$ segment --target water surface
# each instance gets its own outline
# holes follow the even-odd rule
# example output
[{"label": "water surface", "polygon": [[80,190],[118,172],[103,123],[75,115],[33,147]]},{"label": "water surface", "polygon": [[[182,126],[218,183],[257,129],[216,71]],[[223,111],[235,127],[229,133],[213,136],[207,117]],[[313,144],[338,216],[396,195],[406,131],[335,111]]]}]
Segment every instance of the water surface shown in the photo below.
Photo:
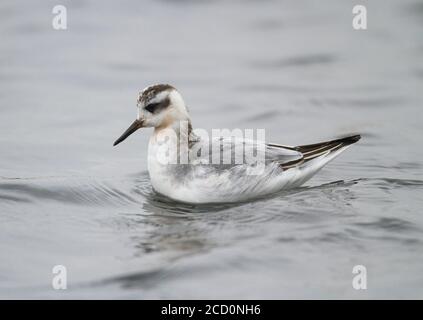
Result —
[{"label": "water surface", "polygon": [[[51,27],[53,1],[3,1],[0,5],[0,246],[0,298],[136,298],[423,298],[422,134],[423,72],[423,4],[418,1],[367,1],[368,31],[354,31],[351,26],[353,1],[307,1],[119,1],[63,1],[68,10],[68,30],[58,32]],[[137,94],[143,87],[156,82],[171,83],[180,90],[189,106],[196,128],[266,128],[266,140],[288,144],[306,144],[352,132],[362,133],[363,138],[301,188],[246,203],[199,206],[175,203],[154,193],[150,185],[146,162],[147,143],[151,130],[140,131],[115,149],[111,144],[134,119]],[[368,290],[359,292],[352,288],[352,267],[359,264],[367,267]],[[59,264],[67,267],[68,290],[52,290],[52,267]]]}]

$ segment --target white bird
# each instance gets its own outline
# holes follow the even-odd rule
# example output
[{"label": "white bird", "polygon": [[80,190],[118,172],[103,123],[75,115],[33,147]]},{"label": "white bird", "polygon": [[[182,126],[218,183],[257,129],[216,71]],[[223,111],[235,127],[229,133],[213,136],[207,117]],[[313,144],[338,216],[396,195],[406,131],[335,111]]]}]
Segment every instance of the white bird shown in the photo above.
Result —
[{"label": "white bird", "polygon": [[[131,125],[114,143],[115,146],[141,127],[154,127],[154,132],[150,139],[148,153],[148,169],[152,185],[155,191],[174,200],[189,203],[217,203],[245,201],[291,188],[298,187],[308,180],[322,167],[360,139],[360,135],[354,135],[334,140],[308,145],[288,146],[263,142],[261,149],[260,142],[243,138],[219,137],[208,139],[201,137],[192,130],[191,120],[183,98],[175,88],[166,84],[157,84],[146,88],[138,95],[138,117]],[[262,166],[246,161],[245,154],[258,149],[263,150]],[[242,150],[244,154],[241,161],[236,161],[234,150]],[[216,142],[219,146],[217,158],[214,158],[212,144]],[[222,162],[220,157],[227,158],[230,162]],[[186,156],[180,150],[187,150]],[[217,163],[212,159],[219,159]]]}]

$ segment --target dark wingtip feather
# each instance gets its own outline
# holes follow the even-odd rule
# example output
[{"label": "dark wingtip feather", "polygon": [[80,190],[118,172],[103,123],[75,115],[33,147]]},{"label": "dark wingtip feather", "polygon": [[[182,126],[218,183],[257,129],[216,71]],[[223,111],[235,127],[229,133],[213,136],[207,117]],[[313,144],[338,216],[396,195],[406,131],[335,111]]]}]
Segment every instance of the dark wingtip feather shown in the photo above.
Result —
[{"label": "dark wingtip feather", "polygon": [[347,145],[352,144],[360,140],[361,139],[361,135],[357,134],[358,135],[354,135],[339,139],[339,142],[341,142]]}]

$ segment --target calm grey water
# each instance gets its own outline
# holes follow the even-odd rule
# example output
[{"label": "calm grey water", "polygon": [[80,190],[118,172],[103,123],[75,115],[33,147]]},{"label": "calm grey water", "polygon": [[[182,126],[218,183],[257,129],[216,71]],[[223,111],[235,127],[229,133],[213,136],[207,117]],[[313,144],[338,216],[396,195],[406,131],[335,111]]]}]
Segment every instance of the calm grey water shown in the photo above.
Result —
[{"label": "calm grey water", "polygon": [[[59,32],[51,27],[52,9],[56,1],[1,1],[0,8],[0,298],[134,298],[423,298],[423,178],[422,174],[423,94],[423,1],[364,1],[368,11],[368,31],[356,31],[351,27],[353,1],[61,1],[68,9],[68,30]],[[147,140],[152,130],[141,131],[117,147],[111,145],[135,117],[138,90],[157,82],[173,83],[183,95],[192,113],[194,126],[204,128],[265,128],[268,141],[290,144],[308,144],[352,132],[362,133],[363,139],[330,164],[302,188],[249,203],[232,205],[200,206],[177,204],[155,194],[150,185],[146,163]],[[56,291],[51,286],[53,265],[67,266],[68,290]],[[367,290],[355,291],[352,286],[354,264],[367,267]]]}]

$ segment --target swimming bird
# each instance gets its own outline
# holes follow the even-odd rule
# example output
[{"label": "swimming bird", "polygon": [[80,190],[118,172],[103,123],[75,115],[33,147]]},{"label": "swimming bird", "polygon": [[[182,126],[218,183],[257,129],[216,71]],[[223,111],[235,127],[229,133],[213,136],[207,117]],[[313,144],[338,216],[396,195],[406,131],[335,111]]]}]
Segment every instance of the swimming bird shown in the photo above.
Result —
[{"label": "swimming bird", "polygon": [[[167,84],[157,84],[145,88],[139,95],[137,103],[138,115],[136,119],[124,133],[114,143],[114,147],[140,128],[153,127],[154,131],[150,138],[148,152],[148,169],[153,189],[157,192],[174,200],[189,203],[219,203],[248,201],[283,190],[298,187],[308,180],[330,161],[360,139],[360,135],[352,135],[328,141],[308,145],[290,146],[239,137],[224,136],[208,138],[203,134],[199,135],[192,127],[190,115],[181,94],[172,86]],[[249,154],[254,161],[248,161],[246,154]],[[254,157],[254,154],[261,154],[261,157]]]}]

